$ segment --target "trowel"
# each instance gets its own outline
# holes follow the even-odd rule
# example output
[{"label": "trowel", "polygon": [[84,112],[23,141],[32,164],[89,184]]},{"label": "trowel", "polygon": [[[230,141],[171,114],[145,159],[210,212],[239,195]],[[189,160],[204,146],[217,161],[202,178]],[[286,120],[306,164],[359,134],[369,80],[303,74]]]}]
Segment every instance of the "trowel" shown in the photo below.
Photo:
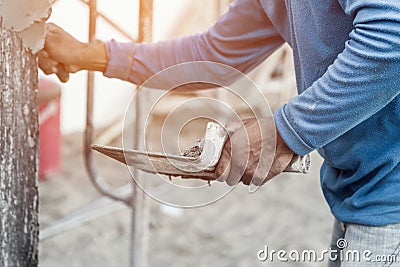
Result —
[{"label": "trowel", "polygon": [[[228,134],[224,128],[218,124],[210,121],[207,125],[204,139],[200,140],[194,150],[188,151],[182,155],[178,155],[163,153],[151,152],[97,145],[92,145],[91,148],[120,162],[145,172],[162,174],[172,176],[179,176],[183,178],[190,178],[208,180],[215,180],[219,177],[215,174],[215,169],[221,155],[224,145],[228,138]],[[310,170],[310,155],[302,156],[295,155],[289,165],[283,172],[308,173]]]}]

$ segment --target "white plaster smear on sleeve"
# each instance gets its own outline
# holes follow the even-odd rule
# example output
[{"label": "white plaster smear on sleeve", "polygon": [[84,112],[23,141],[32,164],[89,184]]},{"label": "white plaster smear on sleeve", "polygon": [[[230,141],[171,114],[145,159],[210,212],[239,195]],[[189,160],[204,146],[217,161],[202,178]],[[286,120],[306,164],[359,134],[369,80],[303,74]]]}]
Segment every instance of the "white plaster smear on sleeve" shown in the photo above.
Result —
[{"label": "white plaster smear on sleeve", "polygon": [[29,49],[34,53],[38,52],[44,46],[45,28],[45,22],[51,11],[52,0],[0,0],[0,16],[2,19],[3,28],[17,32],[22,39],[24,46]]}]

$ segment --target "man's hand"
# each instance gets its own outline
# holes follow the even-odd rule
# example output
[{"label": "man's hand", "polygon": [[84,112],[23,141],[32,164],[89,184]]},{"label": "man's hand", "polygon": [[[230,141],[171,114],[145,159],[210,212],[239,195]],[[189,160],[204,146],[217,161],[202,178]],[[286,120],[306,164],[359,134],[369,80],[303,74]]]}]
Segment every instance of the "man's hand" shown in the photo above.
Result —
[{"label": "man's hand", "polygon": [[45,46],[44,48],[51,58],[60,63],[67,65],[75,65],[79,66],[83,60],[84,56],[85,48],[85,43],[80,42],[68,33],[61,28],[55,24],[50,23],[46,25],[46,35]]},{"label": "man's hand", "polygon": [[294,154],[282,139],[277,131],[272,117],[258,119],[247,119],[239,123],[231,123],[227,125],[228,132],[232,133],[229,140],[225,145],[219,162],[216,168],[216,173],[219,177],[218,181],[225,181],[230,185],[234,185],[240,181],[247,185],[251,183],[255,185],[261,185],[280,173],[287,167],[293,158]]},{"label": "man's hand", "polygon": [[45,50],[41,50],[38,54],[38,58],[39,66],[43,71],[44,73],[48,75],[52,74],[56,74],[62,83],[63,82],[67,82],[69,79],[69,73],[73,71],[67,71],[64,65],[60,63],[57,62],[51,58]]},{"label": "man's hand", "polygon": [[46,29],[46,36],[44,49],[38,53],[40,68],[47,74],[56,73],[60,78],[65,77],[66,73],[73,73],[82,70],[105,71],[107,66],[107,54],[105,44],[101,42],[85,43],[80,42],[61,28],[53,23],[48,23]]},{"label": "man's hand", "polygon": [[39,67],[47,74],[55,73],[62,77],[65,76],[65,73],[74,72],[81,70],[81,62],[84,57],[85,44],[77,40],[58,26],[52,23],[46,24],[46,36],[44,49],[38,53],[39,63]]}]

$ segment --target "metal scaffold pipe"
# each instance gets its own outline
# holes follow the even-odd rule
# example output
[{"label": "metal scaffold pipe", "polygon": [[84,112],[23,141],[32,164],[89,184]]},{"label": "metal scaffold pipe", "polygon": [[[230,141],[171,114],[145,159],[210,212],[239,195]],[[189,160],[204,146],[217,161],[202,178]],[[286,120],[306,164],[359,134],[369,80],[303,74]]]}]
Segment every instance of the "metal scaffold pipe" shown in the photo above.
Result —
[{"label": "metal scaffold pipe", "polygon": [[[145,193],[137,186],[135,186],[132,200],[135,205],[132,205],[131,246],[131,266],[148,267],[149,229],[150,205],[149,200]],[[150,42],[152,38],[153,16],[153,0],[140,0],[139,17],[138,42]],[[135,108],[136,118],[134,122],[134,138],[133,142],[135,149],[142,149],[141,140],[144,137],[139,133],[142,133],[141,125],[147,114],[142,114],[142,105],[146,105],[146,94],[140,94],[140,96],[135,98],[134,102]],[[134,172],[135,179],[140,182],[143,182],[144,174],[142,173],[138,173],[136,169]],[[138,91],[141,88],[137,88]]]},{"label": "metal scaffold pipe", "polygon": [[[127,204],[127,205],[131,205],[131,199],[130,194],[126,194],[122,195],[117,193],[113,191],[106,181],[102,178],[98,172],[94,162],[93,156],[93,152],[91,148],[91,144],[93,143],[94,135],[93,117],[94,103],[94,95],[95,81],[94,72],[89,71],[87,75],[87,99],[86,122],[85,132],[84,139],[84,159],[85,165],[89,178],[93,184],[96,189],[102,194],[111,198],[117,201],[121,201]],[[89,20],[89,42],[96,42],[96,32],[97,10],[97,1],[95,0],[88,1],[90,13]]]}]

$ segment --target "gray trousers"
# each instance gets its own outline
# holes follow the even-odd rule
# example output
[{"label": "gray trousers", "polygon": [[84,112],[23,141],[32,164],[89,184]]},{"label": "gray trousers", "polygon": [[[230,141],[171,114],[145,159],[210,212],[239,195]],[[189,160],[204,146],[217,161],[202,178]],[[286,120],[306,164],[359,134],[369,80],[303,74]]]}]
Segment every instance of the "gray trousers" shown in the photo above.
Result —
[{"label": "gray trousers", "polygon": [[336,220],[335,220],[332,233],[331,248],[337,252],[334,257],[331,257],[328,267],[396,267],[400,267],[400,224],[396,224],[379,227],[374,227],[352,224],[344,224]]}]

